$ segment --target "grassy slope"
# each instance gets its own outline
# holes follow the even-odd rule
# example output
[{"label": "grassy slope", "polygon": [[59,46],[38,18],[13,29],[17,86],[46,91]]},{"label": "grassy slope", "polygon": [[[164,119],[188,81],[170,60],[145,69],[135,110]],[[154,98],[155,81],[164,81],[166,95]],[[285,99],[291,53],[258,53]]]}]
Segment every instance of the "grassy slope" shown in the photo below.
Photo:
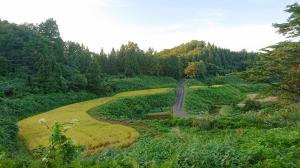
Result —
[{"label": "grassy slope", "polygon": [[154,112],[159,112],[158,108],[163,107],[163,109],[169,109],[174,102],[175,100],[175,94],[174,90],[170,90],[170,91],[163,93],[152,95],[143,95],[132,97],[125,97],[128,96],[129,95],[123,94],[124,98],[118,99],[116,100],[94,109],[90,111],[90,114],[96,117],[97,118],[117,119],[121,119],[125,120],[127,119],[131,120],[140,119],[144,119],[148,113],[149,113],[153,110],[158,110]]},{"label": "grassy slope", "polygon": [[40,145],[47,145],[50,133],[45,126],[39,125],[38,120],[42,118],[46,119],[47,124],[51,125],[55,122],[69,122],[74,119],[78,119],[79,123],[74,126],[67,134],[79,144],[86,146],[89,148],[88,154],[89,153],[103,149],[105,147],[119,147],[126,146],[130,144],[135,141],[139,134],[132,128],[116,124],[110,124],[106,122],[100,122],[96,120],[89,116],[86,112],[90,109],[95,107],[100,106],[110,101],[115,100],[121,98],[125,96],[139,96],[149,94],[156,94],[166,92],[170,90],[167,88],[163,88],[159,89],[153,89],[136,91],[128,92],[121,93],[111,97],[101,98],[89,101],[78,103],[73,104],[55,109],[48,112],[37,115],[23,120],[17,123],[20,129],[19,134],[26,144],[30,150],[36,148]]},{"label": "grassy slope", "polygon": [[236,104],[241,101],[245,98],[245,94],[243,93],[238,89],[232,86],[228,85],[215,85],[211,87],[203,86],[191,86],[191,87],[187,89],[187,93],[185,101],[185,106],[184,106],[186,111],[192,114],[198,115],[199,114],[207,114],[214,106],[219,105],[225,105]]}]

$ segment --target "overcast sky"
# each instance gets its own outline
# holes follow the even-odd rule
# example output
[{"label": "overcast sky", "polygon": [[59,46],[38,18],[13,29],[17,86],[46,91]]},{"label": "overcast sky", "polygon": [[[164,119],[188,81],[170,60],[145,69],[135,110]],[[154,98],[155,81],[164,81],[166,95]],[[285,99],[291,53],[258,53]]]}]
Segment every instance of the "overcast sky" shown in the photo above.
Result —
[{"label": "overcast sky", "polygon": [[122,44],[132,41],[138,43],[143,50],[152,47],[158,51],[166,48],[170,48],[182,43],[192,40],[202,40],[213,43],[221,47],[228,48],[235,50],[247,49],[249,51],[256,51],[262,48],[285,39],[282,36],[278,35],[272,27],[272,23],[280,23],[285,21],[288,16],[284,11],[286,5],[298,2],[295,0],[0,0],[0,18],[11,22],[20,23],[38,23],[43,21],[50,17],[55,19],[59,25],[61,36],[65,41],[69,40],[81,43],[87,46],[93,51],[99,52],[102,47],[106,52],[111,50],[112,47],[117,48]]}]

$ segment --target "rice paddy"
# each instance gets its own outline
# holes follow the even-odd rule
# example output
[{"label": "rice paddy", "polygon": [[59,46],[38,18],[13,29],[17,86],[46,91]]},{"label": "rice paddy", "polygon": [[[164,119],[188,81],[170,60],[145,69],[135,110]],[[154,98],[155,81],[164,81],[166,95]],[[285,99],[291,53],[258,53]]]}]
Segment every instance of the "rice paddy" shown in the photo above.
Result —
[{"label": "rice paddy", "polygon": [[138,96],[152,94],[156,94],[166,92],[170,90],[170,88],[162,88],[158,89],[152,89],[135,91],[123,92],[111,97],[100,98],[88,101],[73,104],[54,109],[44,113],[27,118],[18,122],[19,130],[19,135],[30,151],[41,146],[47,146],[49,137],[51,133],[46,126],[41,125],[38,121],[46,122],[47,126],[52,126],[56,122],[66,123],[67,122],[76,122],[66,134],[74,140],[77,144],[85,146],[88,150],[84,154],[91,154],[106,148],[117,147],[125,147],[131,144],[139,137],[139,133],[135,129],[122,125],[99,121],[87,114],[87,111],[91,109],[122,97]]}]

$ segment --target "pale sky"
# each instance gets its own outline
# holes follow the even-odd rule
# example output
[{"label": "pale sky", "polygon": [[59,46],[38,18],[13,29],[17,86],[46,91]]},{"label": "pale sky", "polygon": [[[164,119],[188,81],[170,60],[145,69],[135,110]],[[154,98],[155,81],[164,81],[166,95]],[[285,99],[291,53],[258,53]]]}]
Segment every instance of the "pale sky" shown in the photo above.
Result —
[{"label": "pale sky", "polygon": [[247,49],[249,51],[256,51],[267,46],[283,40],[285,38],[275,32],[276,30],[272,27],[272,23],[280,23],[285,21],[288,16],[284,11],[286,5],[296,2],[298,0],[0,0],[0,19],[6,20],[16,23],[39,23],[49,18],[54,18],[58,23],[63,40],[69,40],[81,43],[87,46],[93,51],[99,52],[102,47],[106,52],[110,51],[112,47],[117,48],[129,41],[137,42],[143,50],[151,47],[159,51],[163,49],[170,48],[185,42],[192,40],[202,40],[216,44],[218,46],[235,50]]}]

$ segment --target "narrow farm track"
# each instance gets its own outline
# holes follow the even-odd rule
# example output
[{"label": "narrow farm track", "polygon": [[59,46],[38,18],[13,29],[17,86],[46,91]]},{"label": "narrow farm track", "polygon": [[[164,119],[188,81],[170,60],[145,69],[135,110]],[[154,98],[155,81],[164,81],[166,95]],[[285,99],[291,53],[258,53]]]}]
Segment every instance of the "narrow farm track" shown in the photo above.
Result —
[{"label": "narrow farm track", "polygon": [[172,108],[173,113],[176,117],[185,118],[189,117],[189,115],[185,112],[183,108],[185,95],[185,90],[184,81],[182,80],[178,86],[177,89],[177,96],[176,101]]},{"label": "narrow farm track", "polygon": [[78,121],[66,134],[74,140],[77,144],[86,146],[88,149],[85,154],[89,154],[111,147],[123,147],[128,146],[134,142],[139,137],[139,133],[134,129],[130,127],[118,124],[114,124],[97,120],[88,115],[86,111],[122,97],[137,96],[163,93],[169,91],[171,88],[161,88],[159,89],[153,89],[123,92],[111,97],[105,97],[73,104],[54,109],[44,113],[27,118],[18,122],[19,130],[19,136],[25,143],[29,150],[35,149],[39,146],[47,146],[49,137],[51,133],[47,128],[39,123],[41,119],[46,121],[47,125],[52,126],[56,122],[67,122]]}]

